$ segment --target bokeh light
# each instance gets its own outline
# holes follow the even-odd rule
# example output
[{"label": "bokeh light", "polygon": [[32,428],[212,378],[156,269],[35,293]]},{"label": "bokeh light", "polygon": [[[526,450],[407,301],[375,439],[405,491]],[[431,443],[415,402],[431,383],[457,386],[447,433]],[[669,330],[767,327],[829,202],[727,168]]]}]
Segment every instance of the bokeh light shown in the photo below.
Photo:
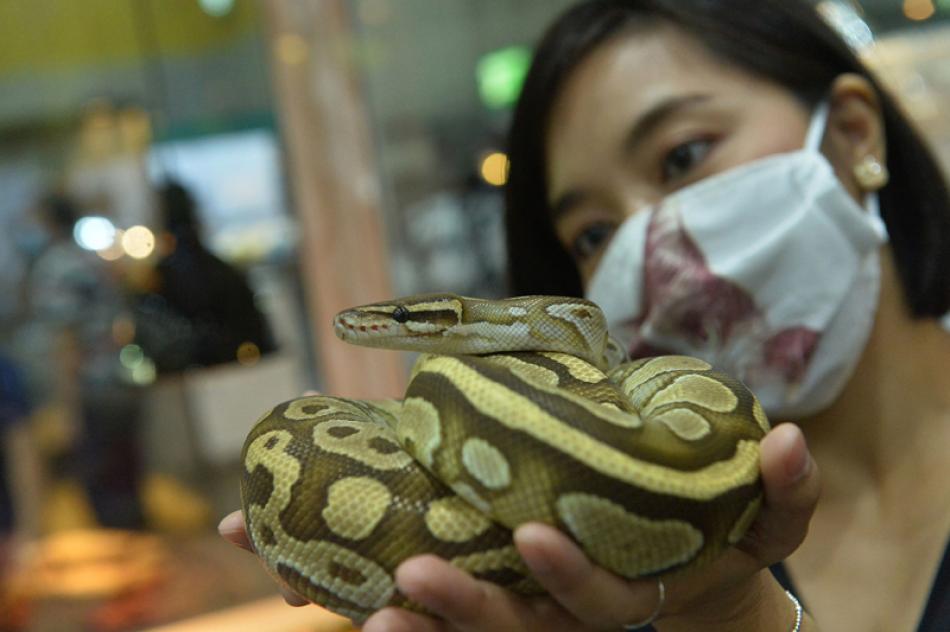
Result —
[{"label": "bokeh light", "polygon": [[511,107],[517,100],[532,60],[532,54],[529,48],[521,46],[512,46],[490,52],[482,56],[477,62],[476,73],[479,94],[484,104],[491,109],[499,109]]},{"label": "bokeh light", "polygon": [[115,261],[125,256],[125,252],[122,246],[121,242],[124,232],[122,229],[116,229],[112,243],[108,247],[96,250],[96,254],[101,258],[107,261]]},{"label": "bokeh light", "polygon": [[130,228],[123,233],[121,237],[121,242],[122,248],[127,255],[136,259],[142,259],[146,258],[154,252],[155,246],[155,235],[151,230],[144,226],[138,225]]},{"label": "bokeh light", "polygon": [[76,222],[73,232],[74,239],[81,248],[92,251],[103,250],[113,245],[116,235],[116,229],[112,222],[107,218],[99,216],[88,216],[80,219]]},{"label": "bokeh light", "polygon": [[246,341],[239,346],[237,350],[236,357],[239,363],[245,366],[253,366],[259,361],[261,354],[257,345],[250,341]]},{"label": "bokeh light", "polygon": [[501,152],[494,152],[487,155],[482,161],[480,172],[483,178],[486,182],[494,186],[502,186],[507,182],[509,165],[507,155]]},{"label": "bokeh light", "polygon": [[127,344],[121,349],[119,354],[120,362],[126,369],[132,371],[144,361],[145,355],[141,347],[134,344]]},{"label": "bokeh light", "polygon": [[936,10],[932,0],[904,0],[903,9],[904,14],[908,19],[916,21],[922,21],[932,17]]},{"label": "bokeh light", "polygon": [[131,371],[131,376],[134,383],[144,387],[156,381],[157,375],[157,370],[153,361],[149,357],[144,357],[141,362],[136,365]]},{"label": "bokeh light", "polygon": [[222,17],[230,13],[234,9],[235,0],[198,0],[198,4],[203,11],[209,15],[215,17]]}]

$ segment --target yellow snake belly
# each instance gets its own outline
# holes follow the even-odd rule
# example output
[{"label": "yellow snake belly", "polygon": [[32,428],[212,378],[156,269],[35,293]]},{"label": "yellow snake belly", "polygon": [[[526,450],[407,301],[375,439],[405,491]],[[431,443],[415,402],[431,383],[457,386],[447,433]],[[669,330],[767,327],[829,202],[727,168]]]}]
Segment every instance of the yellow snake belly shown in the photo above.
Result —
[{"label": "yellow snake belly", "polygon": [[[394,587],[395,568],[407,558],[430,552],[479,577],[526,595],[540,592],[513,547],[511,529],[530,520],[552,524],[571,536],[597,564],[630,579],[699,569],[739,540],[756,516],[761,499],[758,443],[770,426],[757,400],[742,384],[697,359],[671,355],[613,366],[564,352],[532,350],[481,354],[427,355],[420,357],[403,400],[371,402],[324,396],[304,397],[279,405],[261,418],[247,438],[243,454],[242,502],[251,541],[271,572],[310,600],[358,621],[388,604],[413,608]],[[409,297],[398,305],[415,305],[427,325],[447,316],[440,299]],[[462,308],[437,330],[441,336],[466,317]],[[553,305],[577,304],[593,313],[596,308],[576,299],[544,299]],[[527,319],[532,312],[506,302],[507,314]],[[545,306],[545,314],[564,314]]]}]

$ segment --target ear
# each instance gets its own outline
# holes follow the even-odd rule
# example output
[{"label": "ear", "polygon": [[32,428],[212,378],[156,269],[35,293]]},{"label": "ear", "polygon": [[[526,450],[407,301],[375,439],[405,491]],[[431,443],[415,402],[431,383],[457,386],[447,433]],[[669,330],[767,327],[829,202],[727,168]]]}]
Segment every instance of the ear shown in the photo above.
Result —
[{"label": "ear", "polygon": [[877,92],[866,78],[858,74],[848,73],[837,77],[831,86],[828,127],[823,149],[834,164],[839,177],[855,194],[862,188],[854,176],[854,168],[870,156],[874,158],[882,165],[886,165],[886,143],[883,119]]}]

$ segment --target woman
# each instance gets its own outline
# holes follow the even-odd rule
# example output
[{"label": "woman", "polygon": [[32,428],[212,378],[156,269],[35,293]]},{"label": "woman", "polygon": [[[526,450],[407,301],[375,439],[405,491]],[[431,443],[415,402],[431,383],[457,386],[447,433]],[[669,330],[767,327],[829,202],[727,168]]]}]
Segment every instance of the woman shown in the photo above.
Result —
[{"label": "woman", "polygon": [[[513,122],[507,210],[513,293],[585,294],[604,304],[608,317],[634,355],[673,351],[700,354],[754,384],[776,426],[761,445],[766,502],[749,536],[709,569],[686,577],[628,583],[594,567],[554,529],[528,524],[515,533],[520,552],[553,599],[526,601],[465,576],[439,560],[426,557],[405,562],[396,576],[402,591],[442,617],[443,621],[388,609],[367,620],[364,630],[554,630],[617,629],[649,619],[659,630],[880,630],[945,630],[950,623],[950,568],[938,573],[950,527],[950,499],[942,487],[950,472],[945,447],[950,439],[950,338],[936,320],[950,308],[950,205],[936,165],[888,96],[826,25],[803,3],[780,0],[616,0],[583,3],[560,18],[540,45]],[[804,618],[767,567],[784,560],[776,574],[791,584],[808,610]],[[223,528],[240,541],[239,519],[232,518]],[[818,506],[818,467],[822,473],[822,499]]]}]

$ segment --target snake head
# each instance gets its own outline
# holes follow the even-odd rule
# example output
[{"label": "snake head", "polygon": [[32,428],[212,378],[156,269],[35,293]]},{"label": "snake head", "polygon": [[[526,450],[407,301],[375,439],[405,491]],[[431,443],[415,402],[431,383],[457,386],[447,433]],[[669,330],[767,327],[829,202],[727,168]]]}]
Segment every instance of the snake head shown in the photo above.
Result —
[{"label": "snake head", "polygon": [[355,307],[343,311],[336,315],[333,322],[335,335],[346,342],[363,346],[381,347],[414,351],[427,351],[437,344],[442,344],[445,336],[462,322],[464,310],[463,303],[467,300],[452,293],[418,295]]},{"label": "snake head", "polygon": [[496,300],[477,299],[445,293],[418,295],[346,309],[335,317],[334,328],[336,335],[346,342],[358,345],[447,355],[499,353],[525,351],[548,351],[570,353],[602,368],[612,366],[616,359],[611,356],[603,313],[595,304],[578,298],[547,296],[527,296]]}]

